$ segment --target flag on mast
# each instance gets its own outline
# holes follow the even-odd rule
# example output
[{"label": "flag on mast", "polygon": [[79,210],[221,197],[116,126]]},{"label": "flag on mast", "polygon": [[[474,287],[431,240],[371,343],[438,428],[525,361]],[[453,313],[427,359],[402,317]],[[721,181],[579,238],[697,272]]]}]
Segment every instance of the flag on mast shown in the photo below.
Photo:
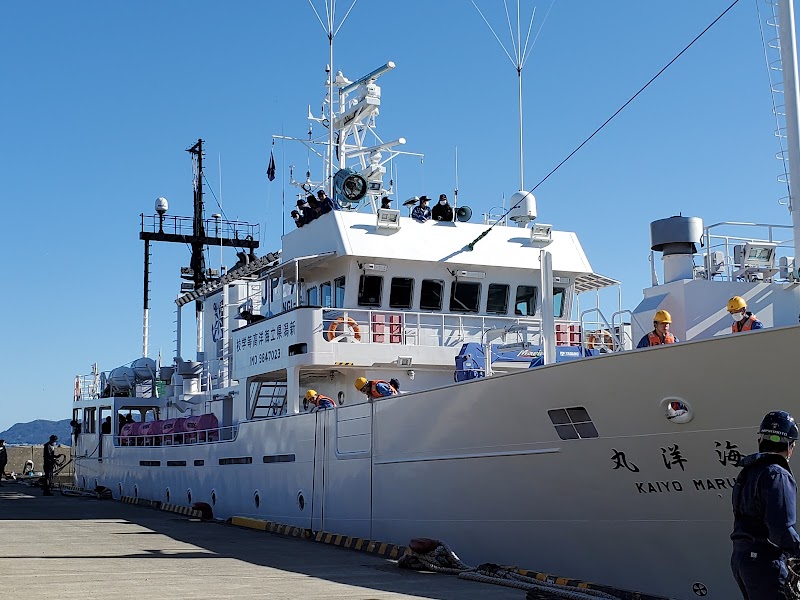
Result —
[{"label": "flag on mast", "polygon": [[267,177],[270,182],[275,179],[276,168],[274,158],[274,141],[273,143],[273,149],[271,149],[270,158],[269,164],[267,170]]}]

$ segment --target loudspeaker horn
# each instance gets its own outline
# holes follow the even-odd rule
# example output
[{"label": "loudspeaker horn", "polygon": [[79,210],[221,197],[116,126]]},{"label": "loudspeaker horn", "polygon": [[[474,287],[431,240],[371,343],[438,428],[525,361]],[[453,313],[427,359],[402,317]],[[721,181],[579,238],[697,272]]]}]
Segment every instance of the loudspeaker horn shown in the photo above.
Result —
[{"label": "loudspeaker horn", "polygon": [[456,219],[461,222],[466,222],[470,220],[472,216],[472,209],[467,206],[462,206],[457,208],[456,213]]}]

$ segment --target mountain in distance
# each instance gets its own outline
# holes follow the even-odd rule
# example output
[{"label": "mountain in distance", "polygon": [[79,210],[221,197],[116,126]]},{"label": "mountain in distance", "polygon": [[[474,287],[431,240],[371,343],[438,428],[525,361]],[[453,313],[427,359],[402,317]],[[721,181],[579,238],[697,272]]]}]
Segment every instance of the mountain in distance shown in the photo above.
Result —
[{"label": "mountain in distance", "polygon": [[54,434],[58,436],[58,443],[61,445],[71,445],[71,434],[70,419],[65,419],[57,421],[43,420],[39,419],[26,423],[18,423],[14,425],[7,430],[0,433],[0,439],[4,439],[6,444],[41,445],[46,443],[49,439],[50,435]]}]

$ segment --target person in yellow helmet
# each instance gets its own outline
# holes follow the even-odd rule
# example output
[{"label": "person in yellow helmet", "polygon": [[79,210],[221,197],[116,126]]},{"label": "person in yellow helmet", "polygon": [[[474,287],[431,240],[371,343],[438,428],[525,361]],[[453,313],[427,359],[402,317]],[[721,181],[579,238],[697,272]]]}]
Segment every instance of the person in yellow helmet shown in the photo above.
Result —
[{"label": "person in yellow helmet", "polygon": [[356,389],[365,394],[371,399],[386,397],[399,394],[397,390],[391,383],[380,380],[368,380],[364,377],[358,377],[354,384]]},{"label": "person in yellow helmet", "polygon": [[660,310],[655,313],[653,321],[654,326],[654,330],[643,336],[637,346],[637,348],[644,348],[666,344],[673,344],[680,341],[669,331],[672,320],[670,313],[665,310]]},{"label": "person in yellow helmet", "polygon": [[323,410],[335,407],[335,402],[330,398],[319,393],[312,389],[308,389],[305,395],[306,402],[313,405],[311,412],[315,412],[319,410]]},{"label": "person in yellow helmet", "polygon": [[734,322],[731,327],[732,333],[735,333],[759,329],[763,329],[763,323],[751,312],[747,311],[747,305],[745,300],[739,296],[734,296],[727,302],[727,309]]}]

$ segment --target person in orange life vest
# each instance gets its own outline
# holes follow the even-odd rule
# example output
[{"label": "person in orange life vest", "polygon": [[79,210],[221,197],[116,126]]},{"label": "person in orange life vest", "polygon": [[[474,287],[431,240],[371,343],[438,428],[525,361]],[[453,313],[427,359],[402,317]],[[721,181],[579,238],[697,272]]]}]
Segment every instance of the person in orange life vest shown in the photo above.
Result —
[{"label": "person in orange life vest", "polygon": [[763,323],[757,319],[755,315],[747,310],[746,300],[739,296],[734,296],[727,302],[727,309],[734,321],[731,327],[732,333],[735,333],[759,329],[763,329]]},{"label": "person in orange life vest", "polygon": [[310,389],[305,393],[305,400],[313,405],[311,412],[315,412],[319,410],[326,410],[335,406],[335,402],[330,398],[320,394],[314,390]]},{"label": "person in orange life vest", "polygon": [[668,331],[672,321],[670,313],[665,310],[660,310],[655,313],[653,322],[654,324],[654,330],[643,336],[637,346],[637,348],[643,348],[665,344],[673,344],[679,342],[678,338]]},{"label": "person in orange life vest", "polygon": [[386,397],[398,394],[398,391],[388,382],[380,380],[369,381],[364,377],[359,377],[355,382],[355,388],[366,395],[370,398],[377,398]]}]

